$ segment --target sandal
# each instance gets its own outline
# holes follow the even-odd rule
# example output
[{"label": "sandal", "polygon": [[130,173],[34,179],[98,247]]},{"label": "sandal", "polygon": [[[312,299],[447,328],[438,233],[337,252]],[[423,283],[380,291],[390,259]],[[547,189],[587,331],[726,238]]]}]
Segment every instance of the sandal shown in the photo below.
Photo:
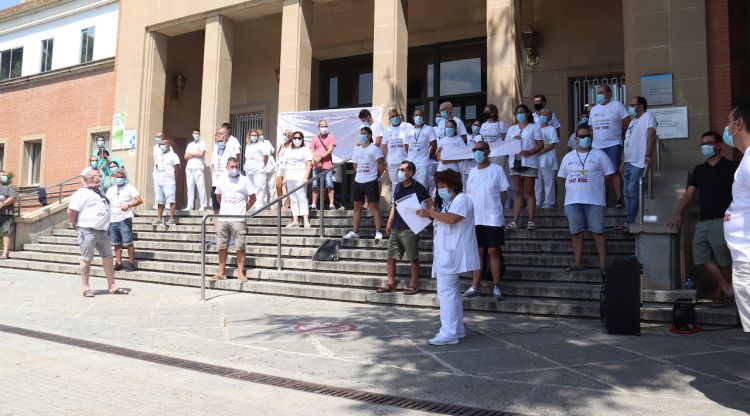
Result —
[{"label": "sandal", "polygon": [[127,295],[131,292],[129,290],[121,289],[122,288],[118,288],[114,290],[109,290],[109,292],[107,292],[111,295]]},{"label": "sandal", "polygon": [[409,287],[404,290],[404,295],[414,295],[418,293],[418,289],[416,288]]},{"label": "sandal", "polygon": [[92,290],[85,290],[87,291],[83,291],[83,296],[88,298],[92,298],[96,296]]},{"label": "sandal", "polygon": [[376,293],[388,293],[395,292],[396,290],[394,287],[387,285],[376,290]]},{"label": "sandal", "polygon": [[584,271],[584,267],[580,266],[572,265],[565,269],[566,272],[575,272]]},{"label": "sandal", "polygon": [[223,275],[216,274],[209,278],[210,281],[217,281],[226,279],[226,277],[227,276]]}]

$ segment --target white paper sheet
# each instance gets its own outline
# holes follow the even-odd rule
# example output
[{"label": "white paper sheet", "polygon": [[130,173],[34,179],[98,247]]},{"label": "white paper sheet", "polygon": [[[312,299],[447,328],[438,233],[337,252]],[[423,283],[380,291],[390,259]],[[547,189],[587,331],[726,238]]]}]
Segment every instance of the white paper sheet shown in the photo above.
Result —
[{"label": "white paper sheet", "polygon": [[[521,150],[521,140],[509,139],[508,140],[496,142],[490,146],[490,157],[494,157],[518,154]],[[443,160],[473,160],[473,146],[445,146],[441,151],[440,158]]]},{"label": "white paper sheet", "polygon": [[411,194],[396,201],[396,209],[404,221],[415,234],[419,233],[431,223],[431,219],[419,217],[416,213],[417,210],[424,208],[417,198],[416,194]]}]

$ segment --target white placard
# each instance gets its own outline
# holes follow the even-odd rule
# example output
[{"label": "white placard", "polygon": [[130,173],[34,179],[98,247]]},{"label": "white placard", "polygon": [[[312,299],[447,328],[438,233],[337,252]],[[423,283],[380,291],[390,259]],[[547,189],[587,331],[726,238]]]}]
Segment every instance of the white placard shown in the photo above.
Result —
[{"label": "white placard", "polygon": [[[518,154],[521,150],[521,140],[509,139],[507,140],[497,142],[490,145],[490,157],[495,157]],[[440,155],[441,160],[473,160],[473,146],[447,146],[442,148]]]},{"label": "white placard", "polygon": [[654,115],[658,123],[657,128],[657,136],[661,139],[671,139],[688,138],[689,131],[688,126],[688,106],[680,107],[650,108],[647,110]]},{"label": "white placard", "polygon": [[[285,129],[303,132],[307,145],[311,139],[319,134],[318,124],[320,120],[326,120],[329,127],[329,133],[335,135],[336,143],[333,154],[333,162],[337,163],[351,157],[358,138],[361,122],[358,116],[363,107],[353,108],[279,113],[277,119],[277,137],[281,137]],[[365,108],[370,111],[373,119],[377,122],[381,119],[383,108],[378,107]]]},{"label": "white placard", "polygon": [[416,214],[416,210],[424,208],[418,199],[416,194],[411,194],[396,201],[396,209],[401,217],[415,235],[420,232],[431,223],[431,219],[421,217]]}]

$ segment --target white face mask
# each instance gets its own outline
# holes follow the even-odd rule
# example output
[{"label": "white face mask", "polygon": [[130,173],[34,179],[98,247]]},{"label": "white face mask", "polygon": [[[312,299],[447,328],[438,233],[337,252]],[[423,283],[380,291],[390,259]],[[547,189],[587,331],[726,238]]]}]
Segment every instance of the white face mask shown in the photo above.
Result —
[{"label": "white face mask", "polygon": [[320,127],[320,134],[324,135],[328,134],[329,131],[328,127]]},{"label": "white face mask", "polygon": [[302,139],[295,139],[294,138],[293,143],[296,147],[298,147],[302,145]]},{"label": "white face mask", "polygon": [[227,171],[229,176],[231,177],[235,177],[239,176],[239,170],[235,168],[231,169],[228,169]]},{"label": "white face mask", "polygon": [[0,176],[0,183],[7,184],[8,182],[8,176],[4,175],[2,176]]}]

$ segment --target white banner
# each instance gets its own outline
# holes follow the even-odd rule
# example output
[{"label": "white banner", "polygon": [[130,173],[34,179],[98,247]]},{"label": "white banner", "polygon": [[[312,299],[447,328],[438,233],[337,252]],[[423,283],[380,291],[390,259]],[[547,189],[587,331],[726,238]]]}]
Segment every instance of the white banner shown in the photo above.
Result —
[{"label": "white banner", "polygon": [[[521,152],[521,141],[508,139],[494,143],[490,146],[490,157],[496,157],[510,155],[514,155]],[[443,148],[441,152],[441,159],[446,160],[469,160],[473,159],[473,146],[467,146],[455,146]]]},{"label": "white banner", "polygon": [[[336,139],[336,146],[333,153],[334,164],[352,156],[353,150],[358,139],[361,122],[358,117],[361,107],[353,108],[279,113],[277,123],[277,137],[281,137],[284,130],[300,131],[304,134],[306,144],[309,145],[311,139],[319,134],[318,124],[321,119],[327,121],[329,128],[329,133],[334,135]],[[380,122],[383,110],[381,106],[367,108],[376,122]]]}]

